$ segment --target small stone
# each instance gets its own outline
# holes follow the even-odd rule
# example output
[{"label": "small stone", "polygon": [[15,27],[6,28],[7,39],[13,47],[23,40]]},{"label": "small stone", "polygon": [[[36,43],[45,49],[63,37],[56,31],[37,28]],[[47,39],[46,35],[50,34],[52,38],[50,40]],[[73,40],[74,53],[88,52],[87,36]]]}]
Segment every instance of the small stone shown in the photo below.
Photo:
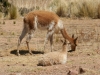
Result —
[{"label": "small stone", "polygon": [[66,74],[69,75],[78,75],[78,72],[74,70],[68,70],[70,71]]},{"label": "small stone", "polygon": [[24,64],[22,64],[22,66],[27,66]]},{"label": "small stone", "polygon": [[11,65],[6,65],[9,66]]},{"label": "small stone", "polygon": [[79,67],[79,74],[81,74],[85,73],[85,70],[83,68]]}]

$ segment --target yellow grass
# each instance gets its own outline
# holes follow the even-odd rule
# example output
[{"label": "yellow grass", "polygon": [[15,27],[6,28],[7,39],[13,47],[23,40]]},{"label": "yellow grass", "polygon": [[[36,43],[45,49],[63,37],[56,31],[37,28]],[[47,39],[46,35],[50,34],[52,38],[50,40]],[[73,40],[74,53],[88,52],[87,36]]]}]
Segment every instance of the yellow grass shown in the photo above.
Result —
[{"label": "yellow grass", "polygon": [[[100,16],[100,6],[99,8],[100,4],[100,0],[94,0],[96,1],[92,0],[11,0],[13,1],[9,0],[9,2],[14,4],[19,10],[21,10],[20,12],[24,11],[25,13],[25,14],[31,11],[36,10],[45,10],[52,11],[58,14],[59,16],[60,14],[68,17],[86,17],[95,18],[99,18]],[[23,9],[26,8],[27,12],[23,10],[20,9]]]}]

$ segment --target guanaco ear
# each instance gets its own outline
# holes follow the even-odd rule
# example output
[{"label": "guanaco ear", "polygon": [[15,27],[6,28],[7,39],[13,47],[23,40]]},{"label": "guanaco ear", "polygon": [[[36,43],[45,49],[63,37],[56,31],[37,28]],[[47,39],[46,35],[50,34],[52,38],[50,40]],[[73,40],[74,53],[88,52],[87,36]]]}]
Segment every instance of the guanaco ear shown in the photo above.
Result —
[{"label": "guanaco ear", "polygon": [[63,44],[64,45],[68,44],[67,43],[66,38],[65,40],[61,40],[61,41]]},{"label": "guanaco ear", "polygon": [[64,45],[67,43],[65,38],[64,43]]},{"label": "guanaco ear", "polygon": [[74,34],[73,33],[72,38],[74,38]]},{"label": "guanaco ear", "polygon": [[78,38],[77,36],[74,40],[76,41]]},{"label": "guanaco ear", "polygon": [[61,40],[62,43],[65,41]]},{"label": "guanaco ear", "polygon": [[77,36],[74,40],[74,41],[77,47],[77,42],[76,42],[78,38]]}]

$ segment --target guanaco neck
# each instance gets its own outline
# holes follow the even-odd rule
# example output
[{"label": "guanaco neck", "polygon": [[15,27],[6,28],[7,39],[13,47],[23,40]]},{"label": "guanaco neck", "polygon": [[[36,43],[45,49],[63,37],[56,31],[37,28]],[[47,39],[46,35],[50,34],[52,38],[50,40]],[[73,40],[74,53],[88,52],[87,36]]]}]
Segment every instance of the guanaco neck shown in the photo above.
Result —
[{"label": "guanaco neck", "polygon": [[63,37],[73,44],[74,44],[74,39],[70,37],[69,36],[66,31],[64,27],[62,30],[61,28],[61,32],[63,36]]},{"label": "guanaco neck", "polygon": [[67,52],[67,48],[66,45],[63,45],[62,50],[63,53],[66,53]]}]

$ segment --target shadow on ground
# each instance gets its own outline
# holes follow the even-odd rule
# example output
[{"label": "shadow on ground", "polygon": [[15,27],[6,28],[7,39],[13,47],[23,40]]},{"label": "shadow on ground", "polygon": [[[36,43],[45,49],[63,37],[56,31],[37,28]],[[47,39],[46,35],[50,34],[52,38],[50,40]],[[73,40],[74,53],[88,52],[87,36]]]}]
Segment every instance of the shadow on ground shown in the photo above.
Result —
[{"label": "shadow on ground", "polygon": [[76,50],[70,50],[67,52],[74,52]]},{"label": "shadow on ground", "polygon": [[[29,51],[27,50],[21,50],[19,51],[20,55],[24,55],[29,53]],[[44,54],[44,52],[42,51],[32,51],[33,54]],[[17,50],[16,49],[9,52],[12,54],[17,55]]]}]

